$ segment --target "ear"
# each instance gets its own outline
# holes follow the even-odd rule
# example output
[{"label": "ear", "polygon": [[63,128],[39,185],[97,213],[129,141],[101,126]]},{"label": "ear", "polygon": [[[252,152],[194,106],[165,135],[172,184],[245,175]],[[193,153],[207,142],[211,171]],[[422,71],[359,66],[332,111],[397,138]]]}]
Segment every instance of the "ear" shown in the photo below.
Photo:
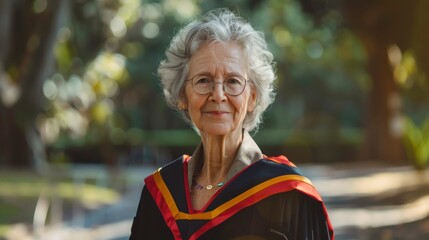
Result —
[{"label": "ear", "polygon": [[187,110],[188,106],[186,102],[184,100],[180,99],[178,102],[178,108],[183,111],[186,110]]},{"label": "ear", "polygon": [[250,96],[248,100],[248,104],[247,109],[248,112],[253,112],[256,106],[256,103],[257,97],[255,88],[252,85],[251,89]]}]

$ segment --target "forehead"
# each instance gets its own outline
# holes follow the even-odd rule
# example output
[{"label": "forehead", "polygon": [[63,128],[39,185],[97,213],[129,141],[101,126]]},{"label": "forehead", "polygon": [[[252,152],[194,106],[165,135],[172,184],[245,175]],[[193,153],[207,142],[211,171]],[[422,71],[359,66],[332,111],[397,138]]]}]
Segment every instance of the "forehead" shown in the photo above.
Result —
[{"label": "forehead", "polygon": [[232,42],[212,42],[208,43],[204,43],[200,47],[191,58],[189,64],[189,75],[191,76],[204,73],[214,75],[218,73],[224,74],[229,73],[235,73],[243,75],[247,72],[246,63],[245,59],[244,52],[241,46],[236,43]]}]

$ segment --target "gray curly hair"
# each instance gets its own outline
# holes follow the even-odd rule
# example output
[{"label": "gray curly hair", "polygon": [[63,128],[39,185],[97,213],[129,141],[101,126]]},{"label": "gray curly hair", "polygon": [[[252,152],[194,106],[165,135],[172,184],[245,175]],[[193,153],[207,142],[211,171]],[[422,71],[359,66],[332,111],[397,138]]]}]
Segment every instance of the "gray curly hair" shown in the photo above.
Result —
[{"label": "gray curly hair", "polygon": [[185,83],[189,69],[188,63],[190,59],[203,43],[216,41],[236,43],[243,47],[249,68],[248,77],[255,87],[256,93],[256,106],[253,112],[248,112],[244,119],[243,126],[247,131],[256,131],[262,121],[262,114],[274,100],[275,95],[273,83],[276,77],[274,71],[273,53],[269,52],[262,32],[254,30],[252,26],[243,19],[226,9],[217,9],[207,13],[200,18],[189,23],[178,32],[172,40],[166,52],[166,59],[161,62],[158,69],[158,73],[163,89],[167,104],[174,109],[179,110],[185,120],[193,125],[187,111],[181,111],[178,107],[179,101],[187,102],[185,92]]}]

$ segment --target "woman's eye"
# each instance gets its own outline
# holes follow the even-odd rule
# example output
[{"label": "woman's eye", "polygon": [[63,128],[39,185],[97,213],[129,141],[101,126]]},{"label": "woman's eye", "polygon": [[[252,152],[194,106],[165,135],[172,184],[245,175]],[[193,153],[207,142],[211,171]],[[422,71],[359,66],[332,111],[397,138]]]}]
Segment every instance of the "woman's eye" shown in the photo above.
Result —
[{"label": "woman's eye", "polygon": [[194,84],[206,84],[211,82],[210,78],[206,77],[200,77],[202,78],[197,78],[194,82]]},{"label": "woman's eye", "polygon": [[239,85],[243,84],[243,81],[242,80],[238,78],[232,77],[233,78],[228,78],[225,82],[228,84],[234,84],[232,85],[237,84],[241,84]]}]

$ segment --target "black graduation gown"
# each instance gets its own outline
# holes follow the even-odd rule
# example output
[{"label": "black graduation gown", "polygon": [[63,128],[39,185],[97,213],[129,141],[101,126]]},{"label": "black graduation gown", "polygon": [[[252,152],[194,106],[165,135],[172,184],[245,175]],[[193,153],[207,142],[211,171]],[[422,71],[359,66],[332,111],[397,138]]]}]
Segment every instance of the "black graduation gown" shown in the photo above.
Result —
[{"label": "black graduation gown", "polygon": [[303,176],[297,168],[283,156],[261,159],[244,169],[222,187],[201,211],[192,210],[187,173],[187,161],[189,157],[185,155],[157,171],[145,179],[145,183],[136,215],[132,226],[130,240],[149,239],[202,239],[261,239],[274,240],[278,239],[299,240],[334,240],[333,230],[326,209],[320,196],[309,180]]}]

